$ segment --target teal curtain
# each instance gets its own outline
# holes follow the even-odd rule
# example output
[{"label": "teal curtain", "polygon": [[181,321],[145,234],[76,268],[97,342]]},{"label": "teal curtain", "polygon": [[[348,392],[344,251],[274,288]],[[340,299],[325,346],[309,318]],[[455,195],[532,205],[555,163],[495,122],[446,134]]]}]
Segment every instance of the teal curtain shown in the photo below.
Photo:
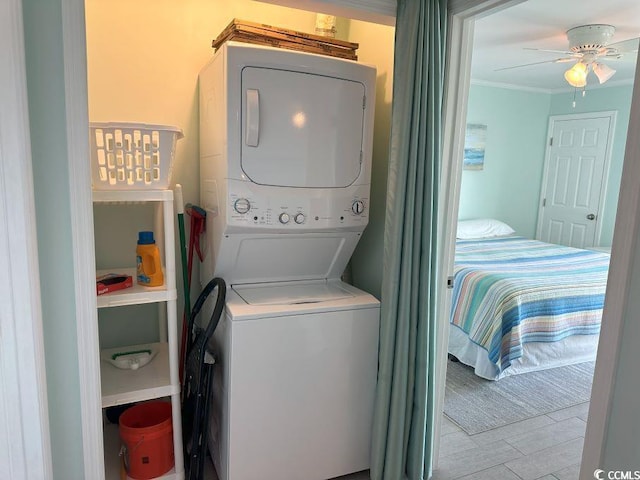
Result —
[{"label": "teal curtain", "polygon": [[372,446],[371,479],[376,480],[426,480],[431,476],[435,394],[435,336],[437,319],[435,310],[438,267],[436,263],[437,235],[437,206],[441,156],[442,114],[446,28],[446,0],[398,0],[396,27],[392,119],[385,227],[379,364]]}]

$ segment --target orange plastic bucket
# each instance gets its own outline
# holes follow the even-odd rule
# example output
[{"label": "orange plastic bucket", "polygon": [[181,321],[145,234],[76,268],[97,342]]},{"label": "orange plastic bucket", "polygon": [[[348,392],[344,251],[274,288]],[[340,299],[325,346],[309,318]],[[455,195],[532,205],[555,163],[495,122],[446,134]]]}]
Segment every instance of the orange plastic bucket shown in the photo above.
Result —
[{"label": "orange plastic bucket", "polygon": [[119,432],[123,447],[125,467],[129,476],[134,479],[145,480],[160,476],[172,469],[174,465],[174,457],[172,429],[172,409],[170,403],[157,401],[136,405],[123,412],[119,419]]}]

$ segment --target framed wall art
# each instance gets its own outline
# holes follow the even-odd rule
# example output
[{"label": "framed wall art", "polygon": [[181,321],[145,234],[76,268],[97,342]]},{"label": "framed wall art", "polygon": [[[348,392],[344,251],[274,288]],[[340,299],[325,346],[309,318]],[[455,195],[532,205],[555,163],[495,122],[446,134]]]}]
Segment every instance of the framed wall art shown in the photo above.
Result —
[{"label": "framed wall art", "polygon": [[463,167],[464,170],[482,170],[484,166],[487,126],[482,124],[467,124],[466,128]]}]

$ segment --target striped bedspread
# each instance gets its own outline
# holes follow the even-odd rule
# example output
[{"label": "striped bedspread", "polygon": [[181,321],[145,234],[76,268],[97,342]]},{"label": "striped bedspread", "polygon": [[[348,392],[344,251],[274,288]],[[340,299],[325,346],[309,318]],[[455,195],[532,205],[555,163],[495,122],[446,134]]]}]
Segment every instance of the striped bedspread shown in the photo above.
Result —
[{"label": "striped bedspread", "polygon": [[487,350],[490,361],[496,364],[501,373],[512,361],[522,356],[522,345],[528,342],[555,342],[571,335],[590,335],[599,333],[609,262],[609,254],[549,244],[514,236],[480,240],[457,240],[455,268],[451,323],[465,332],[473,342]]}]

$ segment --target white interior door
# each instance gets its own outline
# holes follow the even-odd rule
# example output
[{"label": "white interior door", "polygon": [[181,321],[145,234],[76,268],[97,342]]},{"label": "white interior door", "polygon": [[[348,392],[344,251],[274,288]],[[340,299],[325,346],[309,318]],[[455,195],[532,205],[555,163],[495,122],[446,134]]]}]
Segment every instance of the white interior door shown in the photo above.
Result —
[{"label": "white interior door", "polygon": [[599,217],[607,176],[615,112],[605,112],[597,114],[559,116],[550,118],[550,138],[547,151],[538,222],[537,238],[545,242],[566,245],[581,248],[591,247],[597,244]]}]

